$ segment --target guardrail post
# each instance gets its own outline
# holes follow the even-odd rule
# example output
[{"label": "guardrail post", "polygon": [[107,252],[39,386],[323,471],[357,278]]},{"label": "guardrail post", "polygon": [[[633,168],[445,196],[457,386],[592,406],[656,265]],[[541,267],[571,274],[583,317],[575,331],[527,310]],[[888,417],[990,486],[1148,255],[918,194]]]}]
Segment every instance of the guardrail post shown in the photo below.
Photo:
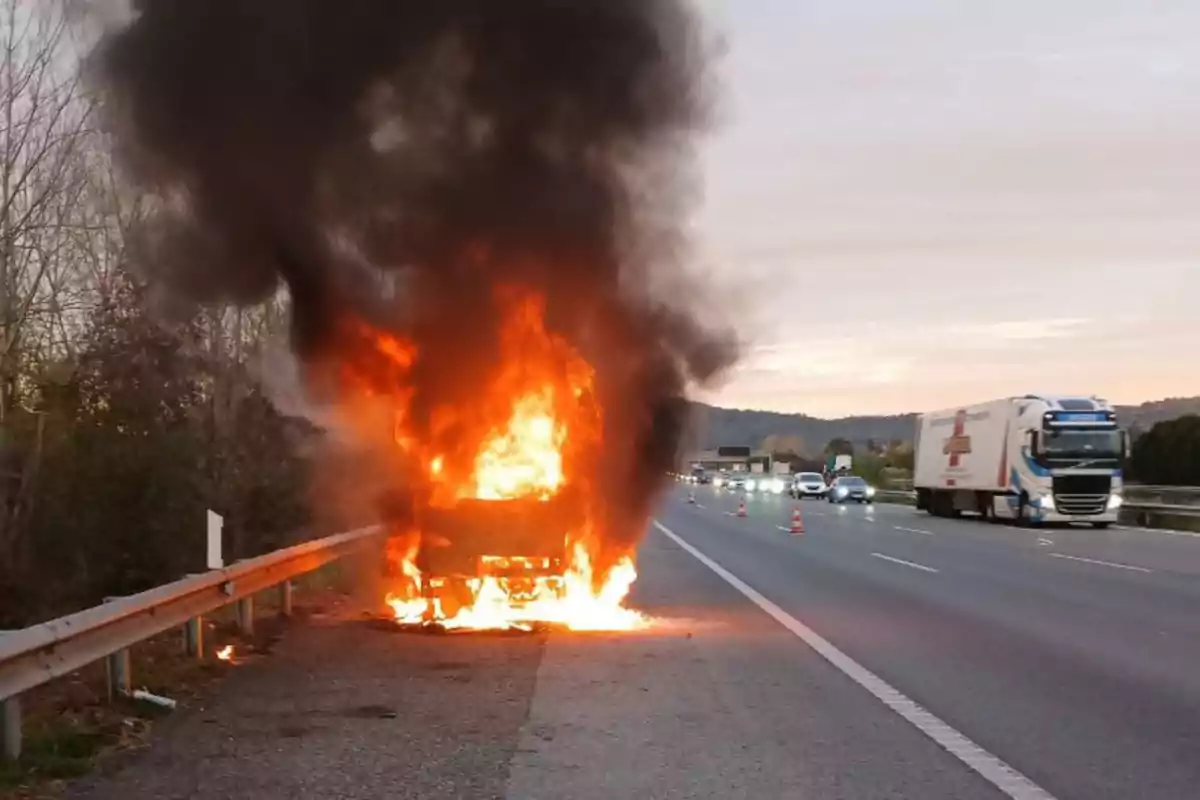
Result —
[{"label": "guardrail post", "polygon": [[293,586],[291,580],[286,580],[279,585],[279,592],[280,614],[287,617],[293,616]]},{"label": "guardrail post", "polygon": [[254,604],[252,596],[248,596],[239,600],[237,604],[237,610],[238,626],[242,635],[247,636],[253,635],[254,627]]},{"label": "guardrail post", "polygon": [[183,628],[184,648],[186,655],[199,658],[203,658],[203,617],[199,616],[190,619],[186,622]]},{"label": "guardrail post", "polygon": [[0,700],[0,759],[16,762],[20,758],[22,750],[22,721],[20,700],[19,695]]},{"label": "guardrail post", "polygon": [[109,655],[106,660],[108,684],[109,701],[113,702],[117,697],[128,695],[132,689],[131,662],[129,649],[123,649]]}]

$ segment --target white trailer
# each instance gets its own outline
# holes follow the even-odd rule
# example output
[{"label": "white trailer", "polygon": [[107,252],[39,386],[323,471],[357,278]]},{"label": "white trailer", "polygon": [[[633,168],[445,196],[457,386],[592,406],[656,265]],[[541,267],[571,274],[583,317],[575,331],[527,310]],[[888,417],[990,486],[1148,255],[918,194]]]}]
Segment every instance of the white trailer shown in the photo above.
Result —
[{"label": "white trailer", "polygon": [[927,413],[918,418],[915,442],[914,486],[918,508],[938,516],[957,516],[967,510],[995,520],[1010,519],[1022,524],[1086,522],[1102,528],[1116,521],[1121,502],[1123,461],[1128,451],[1128,440],[1108,402],[1095,398],[1029,394],[966,407]]}]

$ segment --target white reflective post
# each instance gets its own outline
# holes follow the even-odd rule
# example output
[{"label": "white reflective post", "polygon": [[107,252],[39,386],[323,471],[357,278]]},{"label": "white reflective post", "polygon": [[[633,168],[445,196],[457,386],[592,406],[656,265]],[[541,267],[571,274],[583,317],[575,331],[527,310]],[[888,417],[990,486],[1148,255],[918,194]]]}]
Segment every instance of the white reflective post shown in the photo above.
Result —
[{"label": "white reflective post", "polygon": [[207,511],[207,569],[220,569],[224,568],[222,549],[223,518],[211,510]]}]

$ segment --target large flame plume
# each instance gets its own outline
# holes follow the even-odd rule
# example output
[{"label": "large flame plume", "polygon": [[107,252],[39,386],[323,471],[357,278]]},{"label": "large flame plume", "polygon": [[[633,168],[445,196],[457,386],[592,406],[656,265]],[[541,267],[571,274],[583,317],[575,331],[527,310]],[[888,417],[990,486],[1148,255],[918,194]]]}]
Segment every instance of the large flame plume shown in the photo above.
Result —
[{"label": "large flame plume", "polygon": [[[416,489],[412,516],[393,521],[399,528],[388,549],[395,584],[386,601],[399,621],[413,623],[435,622],[448,629],[520,627],[532,623],[555,623],[575,629],[630,628],[644,623],[641,616],[621,606],[637,574],[631,552],[618,553],[601,575],[594,568],[605,540],[598,534],[603,499],[594,495],[596,465],[603,448],[603,414],[595,396],[595,371],[563,338],[546,331],[544,299],[533,290],[506,287],[497,291],[498,357],[491,372],[477,372],[473,402],[441,403],[430,408],[424,426],[414,418],[407,384],[422,358],[414,342],[358,325],[359,341],[375,358],[337,358],[347,424],[371,424],[379,415],[362,412],[365,403],[383,403],[394,419],[391,435],[397,448],[409,460],[408,489]],[[423,507],[452,509],[464,500],[549,502],[569,491],[572,498],[571,521],[536,533],[561,544],[561,557],[532,558],[522,554],[493,555],[489,545],[505,548],[508,531],[498,527],[479,554],[481,572],[465,578],[466,599],[450,610],[436,591],[448,578],[425,575],[416,564],[421,547],[439,546],[421,526]],[[443,545],[453,547],[454,531]]]}]

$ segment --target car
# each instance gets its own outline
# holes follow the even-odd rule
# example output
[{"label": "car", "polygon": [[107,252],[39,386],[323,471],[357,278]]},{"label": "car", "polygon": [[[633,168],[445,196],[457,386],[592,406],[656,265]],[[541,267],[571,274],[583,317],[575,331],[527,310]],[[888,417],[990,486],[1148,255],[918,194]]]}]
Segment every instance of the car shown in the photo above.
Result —
[{"label": "car", "polygon": [[767,493],[782,494],[788,489],[788,483],[783,476],[778,475],[758,474],[756,477],[752,476],[747,483],[747,490]]},{"label": "car", "polygon": [[743,473],[738,473],[734,472],[723,476],[722,487],[731,490],[741,490],[746,489],[748,476]]},{"label": "car", "polygon": [[828,487],[822,475],[818,473],[806,472],[795,475],[790,488],[790,494],[797,499],[802,499],[811,497],[822,498],[826,496]]},{"label": "car", "polygon": [[850,501],[855,501],[861,504],[873,501],[875,489],[862,478],[857,476],[846,476],[835,479],[829,487],[827,496],[830,503],[840,503]]}]

